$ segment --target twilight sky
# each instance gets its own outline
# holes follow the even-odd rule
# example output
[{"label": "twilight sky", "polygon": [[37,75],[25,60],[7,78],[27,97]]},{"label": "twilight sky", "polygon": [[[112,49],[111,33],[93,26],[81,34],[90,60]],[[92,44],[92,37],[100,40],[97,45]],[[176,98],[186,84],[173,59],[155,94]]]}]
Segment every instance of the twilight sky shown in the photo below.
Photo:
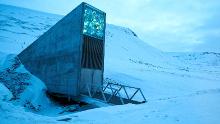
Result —
[{"label": "twilight sky", "polygon": [[[131,28],[135,32],[136,32],[141,39],[145,41],[151,45],[164,51],[207,51],[220,52],[220,0],[83,0],[86,2],[106,12],[107,14],[107,23],[114,24]],[[57,14],[64,15],[69,12],[82,2],[82,0],[0,0],[0,3],[23,7]]]}]

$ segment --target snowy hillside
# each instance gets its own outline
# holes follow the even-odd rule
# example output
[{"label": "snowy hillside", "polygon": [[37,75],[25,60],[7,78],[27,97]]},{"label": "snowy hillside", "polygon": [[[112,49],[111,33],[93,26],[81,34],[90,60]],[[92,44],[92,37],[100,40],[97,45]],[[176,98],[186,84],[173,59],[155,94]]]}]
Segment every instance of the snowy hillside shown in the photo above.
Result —
[{"label": "snowy hillside", "polygon": [[20,9],[16,7],[12,7],[4,5],[0,5],[0,14],[1,12],[0,19],[0,32],[1,30],[0,37],[0,41],[1,51],[9,53],[18,53],[27,46],[31,43],[44,32],[46,31],[60,19],[61,19],[61,16],[53,15],[51,13],[49,17],[48,14],[38,12],[26,9]]},{"label": "snowy hillside", "polygon": [[[8,101],[12,94],[12,90],[8,91],[4,85],[0,85],[0,112],[0,122],[4,123],[8,122],[13,123],[18,121],[22,123],[32,123],[36,122],[43,123],[61,123],[63,118],[72,123],[115,123],[123,123],[125,122],[134,124],[153,123],[172,123],[193,124],[197,123],[202,124],[217,124],[220,120],[220,105],[218,104],[220,101],[220,60],[219,54],[195,54],[165,53],[149,45],[145,42],[138,38],[134,32],[128,28],[108,24],[106,29],[105,76],[124,84],[141,88],[148,100],[148,103],[137,105],[129,105],[105,107],[66,115],[58,115],[58,109],[52,111],[53,107],[49,107],[50,103],[43,92],[45,88],[42,82],[25,70],[22,65],[14,72],[23,73],[27,73],[32,77],[28,81],[31,85],[25,88],[21,95],[21,99],[29,100],[37,105],[49,108],[35,113],[26,112],[22,106],[23,104]],[[62,16],[39,12],[26,9],[3,5],[0,5],[0,72],[4,72],[5,68],[9,65],[13,55],[8,53],[18,54],[59,20]],[[19,109],[11,109],[18,105]],[[30,94],[29,98],[24,94]],[[42,104],[41,101],[48,101]],[[47,117],[49,116],[57,116],[55,117]],[[32,98],[36,98],[34,101]]]},{"label": "snowy hillside", "polygon": [[199,66],[220,66],[220,53],[208,52],[202,52],[200,53],[169,53],[169,54],[178,59],[187,64]]}]

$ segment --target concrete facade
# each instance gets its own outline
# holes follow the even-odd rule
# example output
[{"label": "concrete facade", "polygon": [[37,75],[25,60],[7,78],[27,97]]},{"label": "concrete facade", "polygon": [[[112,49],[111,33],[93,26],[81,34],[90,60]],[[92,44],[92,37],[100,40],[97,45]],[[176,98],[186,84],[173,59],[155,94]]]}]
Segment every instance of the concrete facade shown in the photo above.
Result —
[{"label": "concrete facade", "polygon": [[[71,97],[77,97],[81,93],[85,92],[84,85],[89,85],[90,89],[93,89],[93,85],[102,85],[103,78],[104,64],[104,50],[105,36],[104,36],[98,40],[102,42],[102,46],[98,46],[103,50],[100,52],[93,52],[90,58],[94,58],[93,56],[98,53],[101,55],[98,60],[102,63],[98,69],[91,66],[87,67],[82,65],[82,59],[88,58],[87,54],[92,53],[89,51],[85,52],[84,47],[84,41],[85,37],[90,37],[93,39],[97,38],[83,34],[84,18],[85,7],[90,8],[96,11],[96,8],[93,7],[85,3],[82,3],[52,27],[18,55],[25,68],[44,82],[45,82],[49,92],[54,93],[62,94]],[[97,9],[98,13],[99,12],[105,16],[105,13]],[[94,49],[91,46],[90,49]]]}]

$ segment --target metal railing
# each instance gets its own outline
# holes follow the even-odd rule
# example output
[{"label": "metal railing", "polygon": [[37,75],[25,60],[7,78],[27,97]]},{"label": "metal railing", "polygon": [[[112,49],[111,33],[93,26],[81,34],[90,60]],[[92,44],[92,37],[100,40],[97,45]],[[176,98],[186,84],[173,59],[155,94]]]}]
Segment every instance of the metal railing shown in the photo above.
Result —
[{"label": "metal railing", "polygon": [[[113,80],[108,78],[106,78],[103,83],[104,84],[99,86],[95,85],[88,84],[84,87],[88,90],[87,91],[86,93],[83,93],[83,95],[86,95],[92,98],[96,98],[102,100],[107,103],[118,104],[126,104],[128,103],[139,104],[147,102],[147,101],[141,89],[139,88],[129,86],[120,84]],[[142,101],[138,100],[136,100],[133,98],[139,94],[139,96],[141,96]],[[130,91],[132,90],[133,92]]]}]

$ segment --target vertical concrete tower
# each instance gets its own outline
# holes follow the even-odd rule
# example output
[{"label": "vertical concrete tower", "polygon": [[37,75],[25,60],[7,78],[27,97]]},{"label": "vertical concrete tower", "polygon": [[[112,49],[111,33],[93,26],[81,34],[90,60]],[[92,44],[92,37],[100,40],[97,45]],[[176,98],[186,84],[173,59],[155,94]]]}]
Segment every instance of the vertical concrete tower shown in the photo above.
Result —
[{"label": "vertical concrete tower", "polygon": [[65,95],[65,96],[74,98],[79,96],[81,93],[85,93],[89,90],[93,90],[102,85],[103,80],[104,64],[104,57],[105,35],[106,18],[106,14],[100,10],[86,3],[82,3],[72,11],[58,22],[29,46],[18,55],[25,68],[44,82],[45,82],[49,92],[54,93]]}]

